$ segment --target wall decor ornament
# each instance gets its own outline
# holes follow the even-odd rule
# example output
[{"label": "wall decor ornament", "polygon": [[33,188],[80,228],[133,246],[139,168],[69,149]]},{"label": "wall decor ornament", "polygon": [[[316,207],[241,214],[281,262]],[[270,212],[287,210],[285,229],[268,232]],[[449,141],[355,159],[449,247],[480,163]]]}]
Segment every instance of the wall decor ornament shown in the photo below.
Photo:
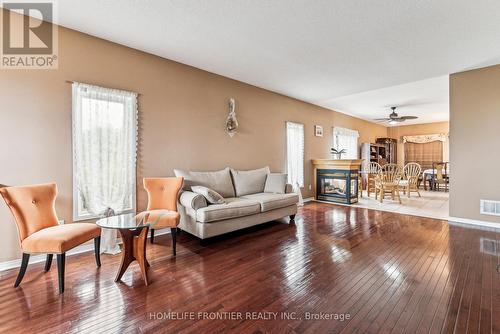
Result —
[{"label": "wall decor ornament", "polygon": [[316,137],[323,137],[323,127],[320,125],[315,125],[314,128],[314,132]]},{"label": "wall decor ornament", "polygon": [[235,101],[232,97],[229,100],[229,113],[227,117],[225,126],[226,130],[230,137],[232,137],[237,133],[238,123],[237,118],[236,120],[235,105]]}]

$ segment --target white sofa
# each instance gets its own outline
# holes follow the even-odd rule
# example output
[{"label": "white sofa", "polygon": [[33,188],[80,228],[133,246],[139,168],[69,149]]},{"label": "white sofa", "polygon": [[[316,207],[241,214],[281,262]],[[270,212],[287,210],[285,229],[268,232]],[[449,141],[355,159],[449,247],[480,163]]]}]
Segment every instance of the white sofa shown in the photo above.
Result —
[{"label": "white sofa", "polygon": [[[264,192],[269,188],[266,183],[269,173],[269,167],[259,169],[248,171],[238,171],[228,168],[219,171],[209,172],[194,172],[179,170],[174,170],[176,176],[184,177],[183,189],[179,199],[179,211],[181,216],[179,228],[202,239],[210,238],[215,236],[289,216],[292,222],[297,212],[298,195],[292,192],[292,187],[288,184],[278,191],[272,192]],[[204,196],[191,191],[191,186],[200,185],[216,191],[223,196],[226,203],[222,204],[209,204]]]}]

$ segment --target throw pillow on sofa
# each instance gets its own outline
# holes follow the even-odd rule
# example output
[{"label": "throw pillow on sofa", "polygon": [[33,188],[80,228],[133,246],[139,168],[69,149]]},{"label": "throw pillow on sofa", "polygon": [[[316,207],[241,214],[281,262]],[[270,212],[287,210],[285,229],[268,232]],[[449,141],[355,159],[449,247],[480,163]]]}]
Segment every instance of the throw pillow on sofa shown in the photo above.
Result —
[{"label": "throw pillow on sofa", "polygon": [[205,197],[207,201],[211,204],[224,204],[225,202],[224,198],[218,193],[215,191],[209,188],[202,186],[192,186],[191,188],[193,192],[201,195]]},{"label": "throw pillow on sofa", "polygon": [[205,172],[196,172],[174,169],[174,173],[176,177],[184,177],[184,182],[183,189],[190,191],[192,186],[204,186],[211,189],[215,191],[225,198],[235,197],[235,195],[229,167],[219,171]]},{"label": "throw pillow on sofa", "polygon": [[269,167],[266,167],[258,169],[252,170],[248,170],[244,171],[231,169],[231,173],[233,181],[236,197],[258,193],[263,193],[267,176],[270,172]]},{"label": "throw pillow on sofa", "polygon": [[284,194],[286,189],[287,179],[287,174],[281,173],[270,173],[269,175],[268,173],[266,180],[264,190],[265,193],[269,193]]}]

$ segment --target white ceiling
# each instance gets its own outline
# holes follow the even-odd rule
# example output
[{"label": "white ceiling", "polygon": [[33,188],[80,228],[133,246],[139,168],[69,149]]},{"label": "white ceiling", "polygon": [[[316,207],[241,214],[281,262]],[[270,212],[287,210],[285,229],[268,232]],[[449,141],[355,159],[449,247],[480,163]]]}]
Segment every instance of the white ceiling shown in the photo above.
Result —
[{"label": "white ceiling", "polygon": [[[419,121],[441,120],[446,110],[443,85],[445,75],[469,69],[500,63],[500,0],[383,0],[183,0],[65,0],[58,2],[58,23],[67,27],[274,91],[302,100],[369,119],[387,116],[388,112],[384,106],[396,104],[435,103],[435,106],[401,108],[401,114],[421,114]],[[436,77],[440,78],[408,85],[379,90],[378,89]]]},{"label": "white ceiling", "polygon": [[324,104],[332,107],[336,110],[367,120],[373,120],[373,115],[377,115],[376,118],[387,117],[392,112],[390,108],[397,105],[397,112],[399,116],[418,116],[417,120],[409,120],[396,125],[403,125],[438,122],[449,120],[449,78],[448,75],[390,87],[378,89],[346,96],[325,101]]}]

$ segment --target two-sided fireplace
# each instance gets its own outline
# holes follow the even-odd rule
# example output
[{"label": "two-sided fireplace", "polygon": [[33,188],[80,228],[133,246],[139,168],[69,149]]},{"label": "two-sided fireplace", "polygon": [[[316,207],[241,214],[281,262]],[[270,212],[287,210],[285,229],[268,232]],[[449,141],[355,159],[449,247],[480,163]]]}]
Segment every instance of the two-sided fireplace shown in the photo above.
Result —
[{"label": "two-sided fireplace", "polygon": [[312,161],[314,165],[316,192],[316,199],[326,201],[347,204],[358,203],[358,185],[359,171],[361,160],[350,160],[346,159],[338,160],[328,160],[320,159]]}]

